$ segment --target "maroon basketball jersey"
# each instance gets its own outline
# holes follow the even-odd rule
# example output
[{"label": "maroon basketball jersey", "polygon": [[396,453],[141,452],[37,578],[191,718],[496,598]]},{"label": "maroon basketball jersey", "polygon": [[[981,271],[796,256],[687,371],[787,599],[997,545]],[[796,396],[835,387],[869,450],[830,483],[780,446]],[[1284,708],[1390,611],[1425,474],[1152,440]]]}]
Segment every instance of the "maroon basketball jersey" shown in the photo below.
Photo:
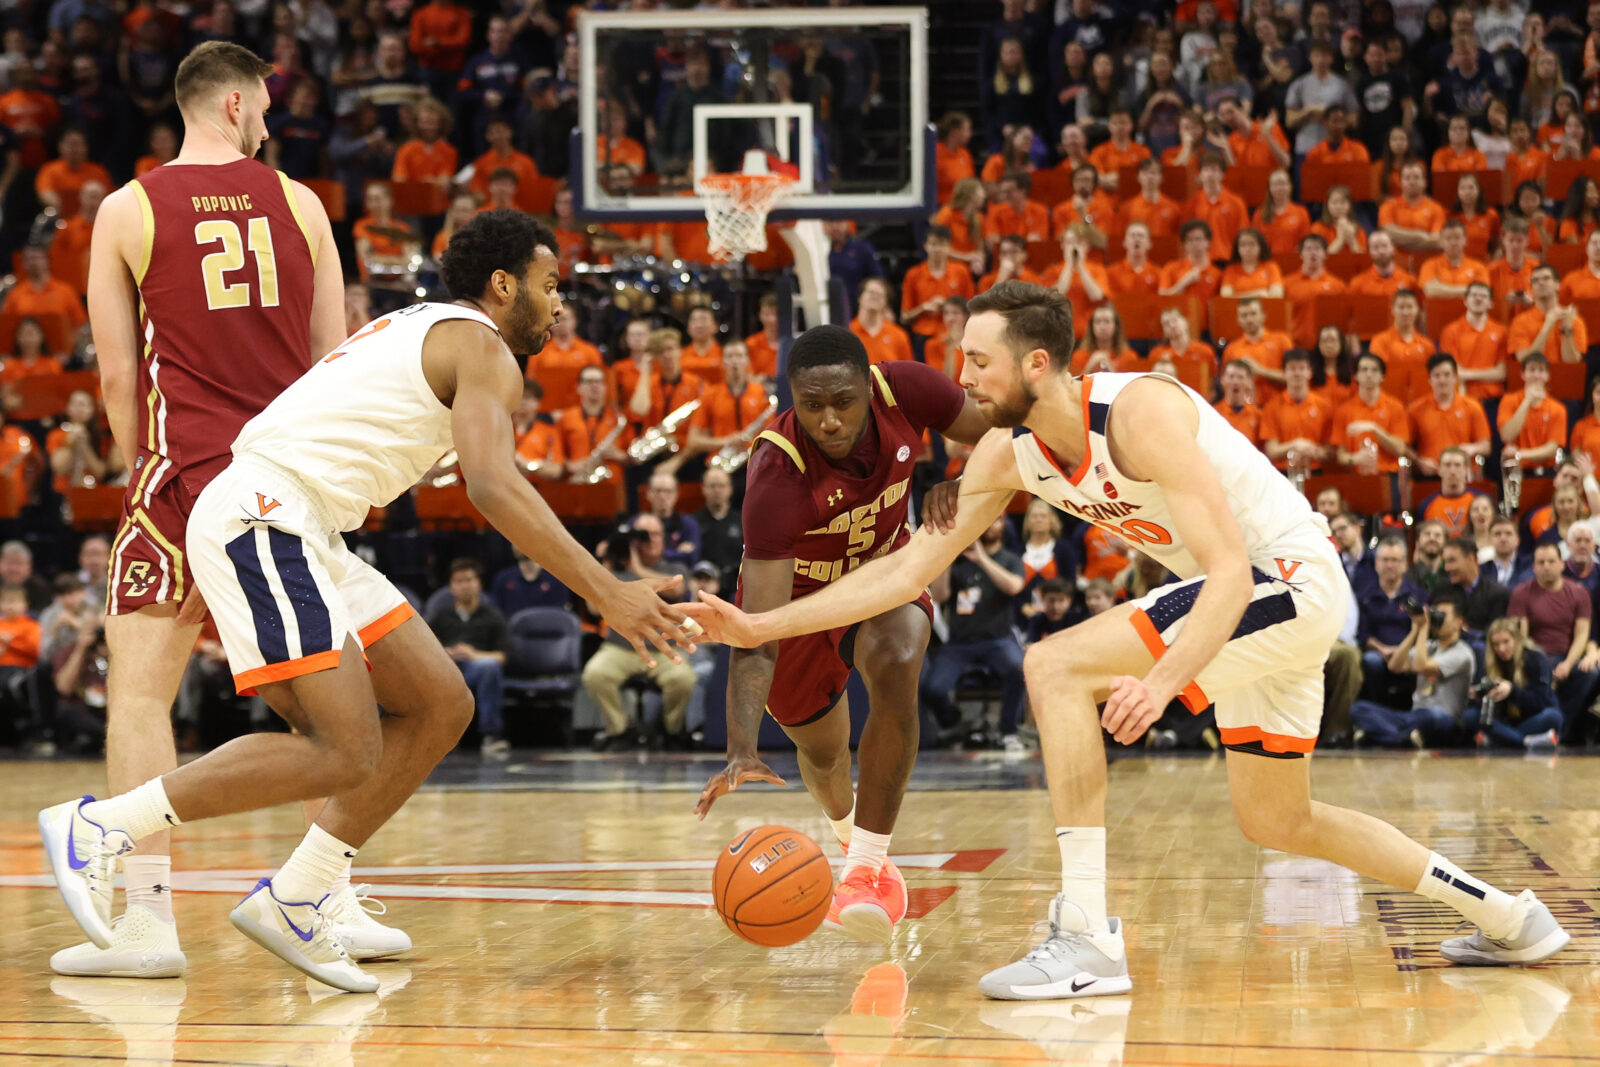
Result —
[{"label": "maroon basketball jersey", "polygon": [[195,495],[231,460],[230,446],[243,425],[307,370],[312,360],[309,336],[314,287],[314,258],[287,178],[257,161],[248,159],[222,165],[166,165],[130,183],[141,201],[145,258],[138,276],[143,347],[139,386],[139,466],[134,472],[129,493],[147,499],[159,485],[176,477]]},{"label": "maroon basketball jersey", "polygon": [[792,408],[785,411],[757,438],[761,448],[782,449],[804,477],[808,495],[792,501],[793,521],[802,523],[804,532],[795,543],[795,575],[791,595],[797,598],[839,578],[866,561],[894,550],[908,541],[907,512],[912,471],[923,448],[923,427],[912,423],[898,403],[883,372],[876,366],[871,368],[871,416],[878,438],[878,457],[870,473],[857,478],[833,465],[798,424]]}]

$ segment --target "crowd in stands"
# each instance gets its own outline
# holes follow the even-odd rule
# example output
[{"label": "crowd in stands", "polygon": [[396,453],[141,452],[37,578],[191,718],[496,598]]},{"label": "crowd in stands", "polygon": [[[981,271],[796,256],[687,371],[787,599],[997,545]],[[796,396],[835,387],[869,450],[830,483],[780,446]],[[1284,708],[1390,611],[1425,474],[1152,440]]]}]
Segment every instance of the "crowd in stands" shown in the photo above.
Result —
[{"label": "crowd in stands", "polygon": [[[970,102],[936,100],[938,211],[906,228],[828,221],[830,274],[845,284],[844,317],[874,360],[922,360],[959,380],[967,298],[1012,278],[1058,288],[1075,310],[1074,372],[1162,370],[1194,388],[1318,503],[1346,559],[1357,604],[1329,665],[1325,741],[1385,744],[1584,744],[1595,736],[1600,646],[1592,640],[1600,432],[1591,337],[1600,338],[1600,5],[1559,0],[1423,3],[1406,0],[1131,0],[1001,0],[981,38]],[[415,298],[452,233],[483,208],[514,207],[550,216],[567,266],[638,256],[709,264],[703,223],[583,224],[565,187],[580,71],[572,30],[583,3],[543,0],[470,7],[447,0],[374,3],[60,0],[0,11],[0,246],[16,273],[0,311],[0,528],[0,688],[12,740],[92,750],[103,727],[105,654],[98,623],[113,536],[98,534],[87,491],[123,485],[127,468],[101,413],[84,305],[90,232],[105,194],[177,154],[172,75],[185,50],[206,39],[242,42],[275,62],[266,162],[318,190],[336,223],[352,327]],[[612,569],[729,593],[738,579],[742,455],[770,412],[780,362],[778,299],[755,295],[744,322],[710,295],[666,307],[579,287],[544,351],[530,361],[516,450],[536,485],[622,485],[626,505],[612,522],[573,521]],[[414,561],[420,496],[354,535],[387,571],[432,594],[418,602],[476,693],[483,750],[499,756],[517,729],[519,634],[542,612],[572,613],[583,634],[575,687],[597,707],[602,747],[627,747],[648,719],[661,744],[686,744],[702,721],[710,658],[649,671],[551,577],[492,534],[422,536],[424,563]],[[971,695],[990,696],[998,721],[978,731],[1015,752],[1028,714],[1017,671],[1022,647],[1167,579],[1117,533],[1033,506],[991,529],[933,589],[942,613],[922,695],[937,740],[972,736]],[[686,118],[695,102],[728,100],[736,59],[719,40],[686,32],[637,57],[637,79],[603,84],[598,164],[610,183],[683,181]],[[848,178],[876,104],[877,62],[860,40],[800,34],[771,57],[772,89],[819,105],[818,158],[828,176]],[[225,659],[209,629],[199,643],[176,719],[194,745],[215,741],[220,707],[241,730],[265,718],[231,697]],[[1173,714],[1149,734],[1156,747],[1217,744],[1206,717]],[[917,490],[960,471],[962,448],[932,440]],[[789,258],[784,240],[751,258],[756,295]],[[418,493],[450,485],[448,465],[430,474]]]}]

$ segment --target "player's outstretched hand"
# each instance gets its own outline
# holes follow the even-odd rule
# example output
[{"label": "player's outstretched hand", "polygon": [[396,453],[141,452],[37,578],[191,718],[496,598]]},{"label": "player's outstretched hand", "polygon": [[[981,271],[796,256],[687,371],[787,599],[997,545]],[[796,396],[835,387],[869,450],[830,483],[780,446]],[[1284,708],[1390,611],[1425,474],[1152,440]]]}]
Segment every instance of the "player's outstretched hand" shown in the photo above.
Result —
[{"label": "player's outstretched hand", "polygon": [[665,578],[617,582],[603,594],[597,605],[606,623],[628,641],[651,669],[657,665],[650,646],[663,653],[675,663],[682,663],[682,657],[674,647],[674,642],[685,651],[693,652],[699,626],[674,607],[663,601],[658,594],[672,592],[681,582],[680,575]]},{"label": "player's outstretched hand", "polygon": [[759,781],[781,786],[787,783],[773,771],[756,755],[733,757],[724,771],[713,775],[697,801],[694,812],[699,819],[703,820],[718,797],[735,790],[742,784]]},{"label": "player's outstretched hand", "polygon": [[180,604],[176,619],[178,625],[196,625],[203,622],[207,614],[207,606],[198,588],[191,583],[184,598]]},{"label": "player's outstretched hand", "polygon": [[960,482],[958,478],[949,481],[938,483],[925,493],[922,504],[921,519],[923,525],[932,525],[935,530],[941,533],[947,532],[955,527]]},{"label": "player's outstretched hand", "polygon": [[751,617],[737,607],[704,590],[700,591],[701,603],[688,602],[682,605],[683,612],[702,628],[704,641],[726,644],[732,647],[751,648],[757,647],[763,643],[756,633]]},{"label": "player's outstretched hand", "polygon": [[1159,719],[1165,708],[1166,702],[1157,703],[1142,680],[1131,676],[1119,676],[1111,679],[1109,696],[1102,715],[1102,726],[1120,744],[1130,744],[1139,739],[1153,723]]}]

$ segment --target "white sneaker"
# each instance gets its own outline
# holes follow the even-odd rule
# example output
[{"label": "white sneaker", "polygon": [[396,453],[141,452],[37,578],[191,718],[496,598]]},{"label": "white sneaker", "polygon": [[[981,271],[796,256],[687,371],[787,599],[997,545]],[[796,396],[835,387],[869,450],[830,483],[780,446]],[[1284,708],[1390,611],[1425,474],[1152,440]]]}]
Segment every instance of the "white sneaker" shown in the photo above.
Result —
[{"label": "white sneaker", "polygon": [[368,895],[369,885],[347,886],[330,894],[320,907],[331,926],[332,934],[354,960],[366,960],[390,956],[411,950],[413,943],[404,931],[381,924],[373,916],[386,914],[386,905]]},{"label": "white sneaker", "polygon": [[1131,986],[1120,922],[1117,918],[1109,918],[1107,930],[1090,931],[1082,910],[1058,893],[1051,904],[1048,922],[1049,936],[1019,961],[990,972],[980,979],[979,990],[986,997],[1001,1000],[1047,1000],[1112,995],[1129,992]]},{"label": "white sneaker", "polygon": [[328,985],[354,993],[375,993],[380,984],[377,978],[366,974],[352,961],[342,945],[332,936],[329,921],[316,902],[283,902],[272,893],[271,879],[262,878],[256,887],[229,915],[233,925],[258,944],[306,974]]},{"label": "white sneaker", "polygon": [[82,815],[81,807],[95,798],[86,796],[41,810],[38,819],[41,837],[58,889],[72,916],[97,947],[104,949],[112,946],[111,913],[114,875],[117,857],[134,849],[132,838],[119,829],[103,827]]},{"label": "white sneaker", "polygon": [[1007,734],[1002,739],[1002,750],[1005,757],[1009,759],[1016,759],[1025,758],[1028,754],[1027,747],[1016,734]]},{"label": "white sneaker", "polygon": [[1469,936],[1449,939],[1441,943],[1440,952],[1445,959],[1456,964],[1472,966],[1503,966],[1513,964],[1527,965],[1540,962],[1559,952],[1570,940],[1570,936],[1558,923],[1545,905],[1536,898],[1531,889],[1525,889],[1515,898],[1521,920],[1515,933],[1503,939],[1490,938],[1479,929]]},{"label": "white sneaker", "polygon": [[186,958],[179,946],[175,922],[157,917],[149,908],[131,903],[124,913],[111,921],[112,943],[108,948],[100,948],[91,942],[58,951],[50,959],[51,969],[59,974],[72,976],[163,979],[181,976],[186,966]]}]

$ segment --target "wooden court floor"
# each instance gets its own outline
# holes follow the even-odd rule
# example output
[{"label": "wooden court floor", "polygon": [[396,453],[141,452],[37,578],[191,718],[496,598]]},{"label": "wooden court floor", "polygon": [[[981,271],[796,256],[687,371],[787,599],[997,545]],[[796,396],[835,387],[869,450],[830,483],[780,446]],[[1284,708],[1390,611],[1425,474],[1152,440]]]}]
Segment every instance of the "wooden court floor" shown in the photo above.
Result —
[{"label": "wooden court floor", "polygon": [[738,829],[780,821],[825,840],[828,828],[801,790],[750,790],[722,800],[704,825],[689,815],[694,793],[719,760],[618,759],[561,787],[517,788],[517,765],[497,779],[468,770],[416,797],[361,854],[358,880],[372,883],[418,947],[404,959],[368,966],[384,983],[379,995],[329,995],[233,932],[225,914],[258,876],[279,864],[300,835],[297,812],[282,809],[185,827],[178,836],[178,909],[190,971],[183,980],[71,980],[48,972],[49,953],[80,938],[42,871],[33,822],[36,808],[99,784],[95,764],[0,763],[0,1063],[255,1064],[777,1064],[902,1065],[1075,1063],[1293,1065],[1600,1064],[1600,758],[1363,757],[1319,757],[1314,774],[1319,797],[1381,814],[1503,887],[1533,886],[1576,935],[1567,952],[1535,970],[1469,970],[1443,965],[1436,946],[1455,929],[1455,913],[1324,864],[1260,851],[1232,826],[1220,758],[1129,759],[1112,766],[1110,859],[1112,911],[1125,919],[1135,989],[1130,996],[1020,1005],[985,1001],[975,990],[977,976],[1023,952],[1058,883],[1058,862],[1036,762],[1000,773],[991,760],[920,768],[893,846],[912,890],[912,912],[890,953],[821,932],[792,949],[758,950],[727,933],[708,906],[713,855]]}]

